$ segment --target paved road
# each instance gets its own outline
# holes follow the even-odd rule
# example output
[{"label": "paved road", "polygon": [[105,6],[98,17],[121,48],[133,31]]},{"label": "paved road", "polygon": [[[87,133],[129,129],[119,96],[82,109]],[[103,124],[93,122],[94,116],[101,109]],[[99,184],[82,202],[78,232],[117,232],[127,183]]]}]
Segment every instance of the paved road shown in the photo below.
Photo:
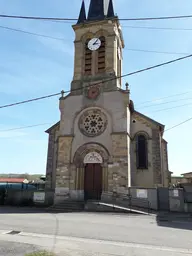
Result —
[{"label": "paved road", "polygon": [[[192,227],[192,222],[179,222],[169,223],[167,222],[157,223],[155,217],[139,215],[120,214],[86,213],[71,213],[59,214],[37,213],[31,213],[25,214],[21,213],[9,214],[0,214],[0,247],[5,249],[4,241],[9,242],[24,243],[29,251],[31,249],[30,245],[35,245],[35,248],[46,247],[51,250],[53,249],[61,255],[75,255],[123,255],[138,256],[153,255],[160,256],[164,255],[168,256],[172,255],[176,256],[187,255],[192,255],[192,237],[191,233]],[[23,232],[17,235],[1,234],[5,231],[17,230]],[[0,250],[0,255],[10,255],[8,254],[1,254]],[[21,254],[17,256],[23,255],[21,251]]]}]

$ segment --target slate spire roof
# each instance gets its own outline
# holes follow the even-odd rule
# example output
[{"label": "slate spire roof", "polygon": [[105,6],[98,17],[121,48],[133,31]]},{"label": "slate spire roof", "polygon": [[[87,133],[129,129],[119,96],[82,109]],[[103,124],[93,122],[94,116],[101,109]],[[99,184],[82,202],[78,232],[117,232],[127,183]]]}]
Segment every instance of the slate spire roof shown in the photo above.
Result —
[{"label": "slate spire roof", "polygon": [[86,15],[85,4],[84,0],[82,2],[82,3],[79,16],[77,23],[77,24],[84,23],[86,20]]},{"label": "slate spire roof", "polygon": [[111,18],[115,17],[113,4],[113,0],[90,0],[90,4],[87,19],[86,17],[86,13],[84,0],[83,0],[77,24],[83,23],[86,21],[94,21],[103,20],[106,18]]}]

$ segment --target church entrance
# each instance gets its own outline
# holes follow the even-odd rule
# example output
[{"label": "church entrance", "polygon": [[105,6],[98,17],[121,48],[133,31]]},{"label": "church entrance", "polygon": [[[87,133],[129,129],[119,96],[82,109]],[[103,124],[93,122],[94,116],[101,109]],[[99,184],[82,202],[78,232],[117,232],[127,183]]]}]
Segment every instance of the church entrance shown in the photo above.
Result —
[{"label": "church entrance", "polygon": [[101,164],[97,163],[89,163],[85,165],[84,183],[84,199],[87,200],[100,200],[102,192],[102,168]]},{"label": "church entrance", "polygon": [[84,173],[84,199],[87,200],[100,200],[102,192],[103,182],[102,166],[103,160],[101,156],[96,152],[90,152],[85,156],[84,161],[85,168]]}]

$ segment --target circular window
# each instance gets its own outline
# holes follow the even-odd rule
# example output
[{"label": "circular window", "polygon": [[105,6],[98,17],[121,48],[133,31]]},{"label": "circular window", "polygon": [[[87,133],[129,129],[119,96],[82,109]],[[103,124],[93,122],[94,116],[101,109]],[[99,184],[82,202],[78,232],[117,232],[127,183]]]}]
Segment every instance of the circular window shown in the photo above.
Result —
[{"label": "circular window", "polygon": [[107,119],[104,113],[97,109],[98,110],[89,110],[84,113],[80,118],[79,123],[79,127],[82,133],[87,136],[92,137],[97,136],[104,132],[105,128],[106,130],[107,123]]}]

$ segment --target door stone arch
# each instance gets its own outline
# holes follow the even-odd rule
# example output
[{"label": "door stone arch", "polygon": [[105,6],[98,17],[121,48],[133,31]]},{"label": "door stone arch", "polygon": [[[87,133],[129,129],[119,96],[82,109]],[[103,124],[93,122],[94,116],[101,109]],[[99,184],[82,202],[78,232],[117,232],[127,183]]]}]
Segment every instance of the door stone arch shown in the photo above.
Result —
[{"label": "door stone arch", "polygon": [[100,154],[94,151],[93,152],[89,152],[84,158],[84,164],[94,163],[98,164],[102,164],[103,162],[103,160]]},{"label": "door stone arch", "polygon": [[85,168],[87,168],[87,164],[98,164],[101,166],[102,170],[102,192],[107,191],[108,191],[108,165],[110,161],[110,157],[109,153],[107,149],[101,145],[96,143],[89,143],[83,145],[79,147],[75,154],[73,159],[73,163],[76,167],[76,190],[81,190],[84,194],[84,188],[85,182],[84,184],[85,172]]},{"label": "door stone arch", "polygon": [[73,160],[73,162],[76,166],[77,167],[84,167],[84,159],[86,155],[92,152],[96,152],[97,153],[102,157],[103,161],[102,166],[107,166],[110,161],[110,156],[108,151],[103,145],[96,143],[88,143],[79,147],[75,153]]}]

